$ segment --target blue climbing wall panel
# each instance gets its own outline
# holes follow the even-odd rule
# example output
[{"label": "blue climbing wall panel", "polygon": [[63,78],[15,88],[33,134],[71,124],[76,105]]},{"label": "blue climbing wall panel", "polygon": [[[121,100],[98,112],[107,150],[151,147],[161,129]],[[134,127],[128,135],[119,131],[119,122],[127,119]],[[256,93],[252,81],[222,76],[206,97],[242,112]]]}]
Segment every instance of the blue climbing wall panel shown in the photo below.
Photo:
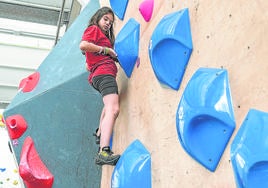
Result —
[{"label": "blue climbing wall panel", "polygon": [[268,142],[267,144],[268,136],[268,113],[253,109],[250,109],[246,117],[233,141],[231,145],[231,160],[235,178],[236,182],[238,188],[261,188],[268,187],[268,183],[267,179],[268,175]]},{"label": "blue climbing wall panel", "polygon": [[202,165],[211,171],[215,171],[216,168],[230,138],[235,128],[235,121],[229,84],[227,72],[225,69],[199,68],[192,77],[188,83],[185,89],[180,102],[178,106],[176,118],[176,124],[179,140],[186,152]]},{"label": "blue climbing wall panel", "polygon": [[100,167],[96,166],[94,162],[94,157],[98,149],[95,143],[92,135],[99,123],[99,116],[103,106],[101,98],[97,92],[89,86],[87,79],[88,73],[85,69],[85,58],[81,53],[79,46],[83,32],[87,25],[88,21],[100,6],[98,0],[91,0],[63,37],[50,53],[37,70],[40,74],[40,80],[34,89],[30,92],[24,92],[20,91],[14,98],[11,103],[4,112],[5,118],[15,114],[21,114],[27,122],[28,128],[21,138],[20,136],[18,146],[14,146],[15,153],[18,161],[19,161],[22,145],[26,136],[31,136],[35,143],[35,147],[44,163],[54,176],[54,181],[53,188],[82,187],[100,188],[101,171]]}]

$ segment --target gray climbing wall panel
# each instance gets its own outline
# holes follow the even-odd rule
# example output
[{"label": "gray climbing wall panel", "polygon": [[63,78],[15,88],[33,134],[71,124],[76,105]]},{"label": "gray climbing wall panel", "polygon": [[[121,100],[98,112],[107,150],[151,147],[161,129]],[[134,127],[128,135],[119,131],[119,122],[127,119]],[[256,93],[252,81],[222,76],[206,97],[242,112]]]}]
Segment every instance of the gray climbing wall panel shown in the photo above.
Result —
[{"label": "gray climbing wall panel", "polygon": [[88,74],[85,69],[85,57],[80,53],[79,45],[82,34],[90,18],[100,6],[98,0],[91,0],[57,45],[54,48],[37,70],[40,74],[39,82],[31,92],[25,92],[19,91],[10,104],[4,112],[4,118],[17,114],[22,115],[27,122],[28,128],[22,137],[18,138],[18,146],[13,146],[18,162],[20,161],[20,154],[24,139],[28,136],[32,137],[35,144],[36,149],[44,163],[54,176],[54,181],[53,188],[65,188],[74,187],[87,188],[89,187],[96,188],[100,187],[101,172],[101,168],[95,165],[94,159],[97,149],[92,135],[99,123],[99,117],[103,105],[100,95],[93,89],[89,85],[87,80]]}]

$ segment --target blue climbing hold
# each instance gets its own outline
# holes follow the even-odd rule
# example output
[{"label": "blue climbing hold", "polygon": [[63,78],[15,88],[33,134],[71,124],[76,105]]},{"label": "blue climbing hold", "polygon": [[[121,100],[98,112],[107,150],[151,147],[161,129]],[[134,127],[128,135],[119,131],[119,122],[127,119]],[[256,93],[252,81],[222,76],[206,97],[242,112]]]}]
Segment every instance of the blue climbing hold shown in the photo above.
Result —
[{"label": "blue climbing hold", "polygon": [[110,5],[114,12],[120,20],[123,20],[124,18],[128,3],[128,0],[110,0]]},{"label": "blue climbing hold", "polygon": [[152,34],[149,46],[149,54],[151,63],[155,74],[160,83],[167,85],[173,89],[178,90],[183,77],[184,73],[192,52],[192,39],[191,34],[189,14],[188,9],[185,9],[169,14],[164,17],[159,23]]},{"label": "blue climbing hold", "polygon": [[0,172],[5,172],[6,170],[6,168],[0,168]]},{"label": "blue climbing hold", "polygon": [[115,167],[112,176],[112,180],[111,187],[114,188],[151,188],[151,159],[150,154],[147,150],[139,140],[135,140],[131,145],[129,145],[120,158]]},{"label": "blue climbing hold", "polygon": [[131,18],[124,26],[120,31],[117,36],[115,42],[115,50],[118,56],[118,59],[122,68],[127,76],[130,77],[133,71],[135,65],[138,58],[139,50],[139,45],[140,29],[140,25],[135,19]]},{"label": "blue climbing hold", "polygon": [[216,168],[230,138],[235,128],[235,121],[227,73],[227,71],[223,69],[201,68],[196,71],[187,85],[187,86],[183,94],[177,110],[176,120],[176,124],[179,140],[186,152],[202,165],[211,171],[215,171]]},{"label": "blue climbing hold", "polygon": [[236,182],[238,188],[259,188],[268,187],[268,183],[267,179],[268,175],[268,138],[268,113],[253,109],[250,109],[246,117],[233,141],[231,145],[231,160],[235,178]]}]

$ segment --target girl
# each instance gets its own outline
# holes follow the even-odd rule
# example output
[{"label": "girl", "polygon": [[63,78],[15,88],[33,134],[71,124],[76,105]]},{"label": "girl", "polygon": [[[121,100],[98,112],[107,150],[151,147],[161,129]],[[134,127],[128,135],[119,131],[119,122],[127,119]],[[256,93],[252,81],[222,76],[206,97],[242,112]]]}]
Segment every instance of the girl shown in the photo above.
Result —
[{"label": "girl", "polygon": [[119,105],[118,86],[116,80],[117,71],[117,67],[114,60],[117,56],[116,52],[113,49],[115,38],[113,30],[114,14],[112,10],[108,7],[102,7],[93,15],[89,22],[88,26],[84,32],[81,43],[80,44],[80,48],[86,57],[86,66],[90,73],[89,78],[89,82],[102,96],[104,105],[100,119],[100,123],[99,127],[96,131],[96,139],[100,139],[100,145],[98,154],[94,162],[98,165],[105,165],[103,164],[115,165],[120,157],[120,155],[114,155],[109,146],[110,140],[115,122],[118,116],[119,112]]}]

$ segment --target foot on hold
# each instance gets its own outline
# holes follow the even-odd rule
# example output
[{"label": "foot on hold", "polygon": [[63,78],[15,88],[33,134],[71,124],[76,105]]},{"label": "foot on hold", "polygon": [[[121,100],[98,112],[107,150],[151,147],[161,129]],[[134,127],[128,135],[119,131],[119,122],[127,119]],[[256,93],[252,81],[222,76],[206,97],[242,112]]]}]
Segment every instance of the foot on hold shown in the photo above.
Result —
[{"label": "foot on hold", "polygon": [[103,147],[101,152],[99,152],[95,160],[95,163],[98,165],[110,165],[115,166],[120,157],[120,155],[114,155],[112,151],[111,151],[109,146],[105,146],[107,147]]},{"label": "foot on hold", "polygon": [[97,128],[95,132],[94,134],[93,132],[93,136],[95,136],[95,140],[96,144],[100,144],[100,136],[97,135],[99,128]]}]

